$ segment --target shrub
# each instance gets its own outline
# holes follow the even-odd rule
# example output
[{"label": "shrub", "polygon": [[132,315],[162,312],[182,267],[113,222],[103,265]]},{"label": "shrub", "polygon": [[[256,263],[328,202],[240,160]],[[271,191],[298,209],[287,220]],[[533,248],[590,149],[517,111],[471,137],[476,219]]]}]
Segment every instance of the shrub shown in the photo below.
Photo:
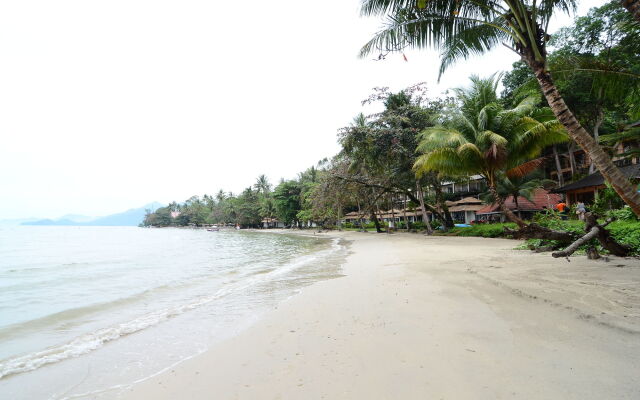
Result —
[{"label": "shrub", "polygon": [[639,221],[635,214],[630,207],[626,206],[623,208],[609,211],[605,213],[606,217],[612,217],[618,220],[623,221]]},{"label": "shrub", "polygon": [[460,236],[476,236],[490,238],[505,237],[504,228],[507,227],[514,229],[517,226],[513,223],[497,223],[493,224],[483,224],[473,225],[470,227],[461,228],[457,227],[452,229],[448,231],[447,235]]},{"label": "shrub", "polygon": [[633,254],[640,255],[640,222],[636,221],[616,221],[607,226],[610,233],[618,242],[631,246]]}]

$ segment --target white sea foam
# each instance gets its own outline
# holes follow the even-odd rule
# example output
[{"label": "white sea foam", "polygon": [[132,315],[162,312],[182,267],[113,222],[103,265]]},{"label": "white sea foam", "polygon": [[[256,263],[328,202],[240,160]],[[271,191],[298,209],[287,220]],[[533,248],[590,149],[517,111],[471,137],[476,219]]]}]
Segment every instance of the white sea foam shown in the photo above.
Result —
[{"label": "white sea foam", "polygon": [[104,328],[79,336],[64,344],[53,346],[43,350],[7,359],[0,363],[0,378],[35,370],[43,366],[86,354],[102,347],[107,343],[157,325],[172,318],[203,306],[232,293],[239,293],[256,285],[277,279],[315,261],[325,259],[343,248],[338,239],[333,239],[330,248],[297,258],[265,273],[250,275],[239,281],[224,286],[211,295],[198,297],[185,304],[176,305],[149,313],[119,324]]}]

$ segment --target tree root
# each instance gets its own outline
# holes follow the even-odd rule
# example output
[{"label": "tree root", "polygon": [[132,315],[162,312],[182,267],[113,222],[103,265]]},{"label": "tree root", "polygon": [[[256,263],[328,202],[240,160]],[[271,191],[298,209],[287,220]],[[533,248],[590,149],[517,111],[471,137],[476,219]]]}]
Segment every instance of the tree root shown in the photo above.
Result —
[{"label": "tree root", "polygon": [[555,240],[569,243],[575,240],[575,237],[573,233],[561,231],[552,230],[534,223],[531,223],[517,230],[515,230],[508,228],[504,228],[504,232],[516,239],[540,239]]}]

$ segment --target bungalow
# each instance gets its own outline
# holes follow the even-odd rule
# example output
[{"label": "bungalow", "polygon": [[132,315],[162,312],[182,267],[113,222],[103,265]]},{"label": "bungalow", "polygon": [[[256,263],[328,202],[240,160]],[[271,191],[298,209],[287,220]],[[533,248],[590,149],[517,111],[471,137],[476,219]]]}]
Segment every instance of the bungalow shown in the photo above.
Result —
[{"label": "bungalow", "polygon": [[[518,197],[518,206],[517,208],[513,196],[509,196],[505,201],[505,206],[515,213],[520,213],[521,217],[527,219],[532,217],[534,213],[543,211],[547,209],[553,209],[557,203],[561,201],[562,197],[560,194],[552,193],[543,189],[538,189],[532,194],[532,202],[521,196]],[[479,221],[504,221],[505,217],[503,216],[498,204],[494,203],[483,207],[476,212]]]},{"label": "bungalow", "polygon": [[353,211],[344,215],[344,217],[343,222],[350,223],[354,223],[360,221],[364,222],[368,222],[368,216],[363,213],[358,213],[357,211]]},{"label": "bungalow", "polygon": [[[381,210],[375,213],[377,217],[380,221],[387,222],[394,220],[400,222],[405,220],[405,215],[409,222],[416,222],[422,220],[422,215],[420,209],[411,209],[407,208],[405,209]],[[370,222],[370,214],[366,213],[358,213],[357,210],[344,215],[343,222],[350,223],[357,223],[361,222],[366,224]]]},{"label": "bungalow", "polygon": [[[553,190],[553,193],[563,193],[566,197],[567,204],[571,205],[580,202],[587,204],[592,204],[597,197],[598,191],[606,187],[604,178],[598,171],[582,179],[577,181]],[[620,170],[628,179],[640,179],[640,164],[632,164],[620,168]]]},{"label": "bungalow", "polygon": [[261,221],[263,228],[285,228],[285,227],[284,223],[280,221],[276,218],[265,218]]},{"label": "bungalow", "polygon": [[466,197],[462,199],[448,204],[450,212],[454,221],[464,221],[464,223],[469,224],[476,220],[476,213],[485,207],[481,200],[477,199],[473,197]]}]

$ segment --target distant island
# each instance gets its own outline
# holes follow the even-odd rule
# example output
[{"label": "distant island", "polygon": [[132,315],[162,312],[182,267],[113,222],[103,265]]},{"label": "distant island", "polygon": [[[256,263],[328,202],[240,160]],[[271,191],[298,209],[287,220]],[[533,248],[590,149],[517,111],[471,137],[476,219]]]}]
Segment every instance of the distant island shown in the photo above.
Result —
[{"label": "distant island", "polygon": [[79,215],[66,215],[58,219],[44,219],[24,222],[20,225],[45,226],[138,226],[143,220],[148,210],[154,211],[163,206],[163,204],[157,202],[153,202],[141,207],[127,210],[123,212],[101,217],[90,217]]}]

